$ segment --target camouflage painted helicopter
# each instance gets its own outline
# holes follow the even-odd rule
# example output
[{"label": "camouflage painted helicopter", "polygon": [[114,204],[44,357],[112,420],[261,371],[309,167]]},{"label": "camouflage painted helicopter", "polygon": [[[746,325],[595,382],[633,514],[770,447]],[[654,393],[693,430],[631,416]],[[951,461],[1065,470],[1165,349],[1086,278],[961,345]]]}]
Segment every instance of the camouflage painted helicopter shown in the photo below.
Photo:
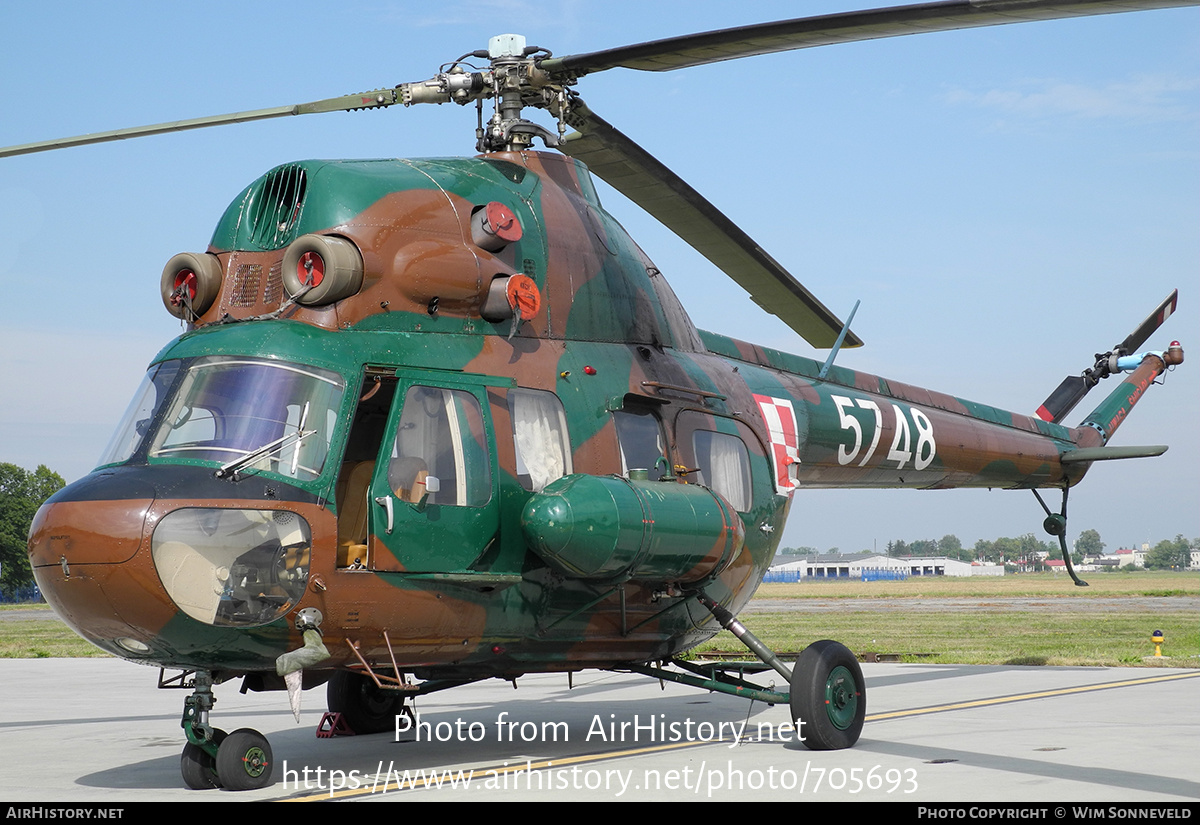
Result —
[{"label": "camouflage painted helicopter", "polygon": [[[865,711],[865,684],[852,653],[832,641],[816,641],[789,669],[735,620],[772,559],[795,490],[806,486],[1061,488],[1064,501],[1046,523],[1064,547],[1066,493],[1096,460],[1155,454],[1165,448],[1116,448],[1106,443],[1156,375],[1182,360],[1182,348],[1136,352],[1176,306],[1173,294],[1128,338],[1050,396],[1033,418],[837,367],[835,355],[859,339],[715,207],[585,105],[573,87],[586,74],[618,67],[661,70],[847,40],[1181,3],[954,2],[751,26],[558,59],[508,34],[457,60],[429,80],[314,103],[14,147],[3,155],[284,115],[445,102],[478,105],[478,157],[469,159],[303,162],[280,165],[251,184],[222,215],[208,251],[173,257],[161,276],[164,305],[192,328],[157,356],[95,472],[54,496],[40,512],[30,539],[31,564],[47,598],[79,634],[115,655],[187,673],[182,773],[189,787],[259,788],[271,781],[271,746],[254,730],[225,733],[211,725],[212,684],[241,676],[249,690],[295,689],[328,682],[329,705],[359,731],[390,729],[406,698],[485,678],[589,668],[629,670],[791,706],[814,748],[848,747],[857,740]],[[658,270],[600,205],[588,172],[610,182],[698,249],[814,346],[832,348],[823,364],[695,329]],[[658,666],[727,626],[791,683],[789,694],[758,688],[717,668]],[[1122,369],[1132,373],[1076,428],[1060,424],[1095,382]],[[524,119],[527,107],[550,111],[556,131]],[[533,151],[534,139],[562,153]]]}]

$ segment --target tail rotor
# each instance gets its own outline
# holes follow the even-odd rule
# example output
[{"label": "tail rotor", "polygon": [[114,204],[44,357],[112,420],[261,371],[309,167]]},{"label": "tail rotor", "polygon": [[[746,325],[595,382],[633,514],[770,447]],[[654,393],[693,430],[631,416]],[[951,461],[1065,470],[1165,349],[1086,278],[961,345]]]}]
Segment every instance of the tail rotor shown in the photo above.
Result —
[{"label": "tail rotor", "polygon": [[1036,415],[1043,420],[1059,424],[1099,381],[1121,371],[1134,367],[1140,359],[1129,359],[1176,309],[1178,290],[1174,290],[1131,334],[1109,352],[1096,354],[1094,364],[1081,374],[1065,378],[1036,411]]}]

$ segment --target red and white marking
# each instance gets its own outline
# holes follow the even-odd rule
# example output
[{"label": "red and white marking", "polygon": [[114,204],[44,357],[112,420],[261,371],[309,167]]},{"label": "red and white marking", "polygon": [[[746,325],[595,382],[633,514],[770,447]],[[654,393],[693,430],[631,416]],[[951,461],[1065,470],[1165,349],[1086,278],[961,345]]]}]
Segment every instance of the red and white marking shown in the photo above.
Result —
[{"label": "red and white marking", "polygon": [[797,488],[793,466],[800,463],[797,420],[791,400],[754,394],[754,396],[766,424],[771,444],[775,471],[775,480],[777,492],[783,495],[790,495]]}]

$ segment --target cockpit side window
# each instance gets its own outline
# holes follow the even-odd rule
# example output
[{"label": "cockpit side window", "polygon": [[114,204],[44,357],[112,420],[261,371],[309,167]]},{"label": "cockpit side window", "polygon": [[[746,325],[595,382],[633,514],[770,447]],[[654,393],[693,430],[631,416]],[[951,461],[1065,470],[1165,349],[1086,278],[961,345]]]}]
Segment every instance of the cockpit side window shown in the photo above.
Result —
[{"label": "cockpit side window", "polygon": [[155,416],[161,412],[170,389],[180,369],[180,360],[171,360],[151,367],[126,411],[112,438],[100,458],[97,467],[124,462],[134,455],[150,430]]}]

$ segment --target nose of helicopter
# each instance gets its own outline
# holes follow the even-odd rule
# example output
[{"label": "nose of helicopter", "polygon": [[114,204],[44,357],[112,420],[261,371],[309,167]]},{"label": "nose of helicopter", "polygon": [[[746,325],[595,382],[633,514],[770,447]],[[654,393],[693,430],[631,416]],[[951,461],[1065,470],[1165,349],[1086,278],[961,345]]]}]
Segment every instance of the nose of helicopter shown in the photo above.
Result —
[{"label": "nose of helicopter", "polygon": [[141,552],[147,518],[156,495],[152,485],[98,471],[65,488],[42,505],[32,523],[29,540],[29,560],[41,592],[63,620],[85,639],[110,652],[123,656],[144,654],[150,650],[139,638],[148,632],[147,621],[163,622],[170,618],[171,603],[163,599],[152,569],[142,561],[146,556]]},{"label": "nose of helicopter", "polygon": [[268,509],[259,500],[212,497],[212,470],[170,466],[160,468],[131,466],[100,470],[56,493],[37,511],[29,537],[29,555],[35,578],[48,602],[75,632],[107,652],[127,659],[169,667],[222,665],[251,668],[272,660],[289,645],[289,626],[280,620],[305,597],[313,536],[310,519],[318,520],[323,540],[332,540],[336,526],[320,505],[275,497]]}]

